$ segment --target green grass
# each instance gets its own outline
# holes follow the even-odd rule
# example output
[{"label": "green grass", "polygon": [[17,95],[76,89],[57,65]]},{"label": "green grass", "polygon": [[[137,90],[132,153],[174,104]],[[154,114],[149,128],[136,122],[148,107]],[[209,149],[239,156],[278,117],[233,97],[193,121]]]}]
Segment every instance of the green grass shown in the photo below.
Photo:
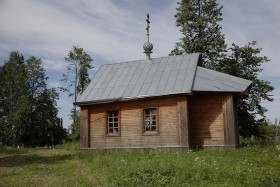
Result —
[{"label": "green grass", "polygon": [[196,152],[164,152],[160,151],[148,152],[106,152],[102,151],[92,152],[80,152],[77,143],[66,144],[62,149],[8,149],[0,150],[0,186],[280,186],[280,147],[250,147],[233,150],[207,150]]}]

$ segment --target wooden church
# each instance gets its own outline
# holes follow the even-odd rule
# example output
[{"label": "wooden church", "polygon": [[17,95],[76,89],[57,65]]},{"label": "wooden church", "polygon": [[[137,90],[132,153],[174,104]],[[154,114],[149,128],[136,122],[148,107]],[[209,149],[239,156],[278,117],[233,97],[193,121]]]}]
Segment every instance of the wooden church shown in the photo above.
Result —
[{"label": "wooden church", "polygon": [[[188,150],[194,146],[235,147],[238,143],[238,129],[236,119],[236,100],[247,95],[251,81],[243,79],[201,67],[201,55],[197,53],[157,58],[150,58],[154,46],[148,41],[143,47],[146,54],[146,59],[112,64],[106,64],[101,66],[85,90],[81,95],[76,104],[81,107],[80,144],[80,149],[142,149],[151,148],[171,150]],[[148,25],[147,30],[147,34],[149,38],[149,20],[147,20]]]}]

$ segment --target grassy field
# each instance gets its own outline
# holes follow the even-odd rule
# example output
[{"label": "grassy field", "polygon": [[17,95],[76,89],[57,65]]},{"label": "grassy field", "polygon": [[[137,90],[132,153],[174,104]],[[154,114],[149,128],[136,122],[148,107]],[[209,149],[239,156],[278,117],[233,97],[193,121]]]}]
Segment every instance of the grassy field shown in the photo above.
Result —
[{"label": "grassy field", "polygon": [[257,147],[243,148],[235,150],[207,150],[196,152],[164,152],[160,151],[148,152],[105,152],[101,151],[95,152],[80,152],[77,144],[68,144],[59,149],[5,149],[0,150],[0,186],[61,186],[271,186],[280,186],[280,147],[267,147],[263,148]]}]

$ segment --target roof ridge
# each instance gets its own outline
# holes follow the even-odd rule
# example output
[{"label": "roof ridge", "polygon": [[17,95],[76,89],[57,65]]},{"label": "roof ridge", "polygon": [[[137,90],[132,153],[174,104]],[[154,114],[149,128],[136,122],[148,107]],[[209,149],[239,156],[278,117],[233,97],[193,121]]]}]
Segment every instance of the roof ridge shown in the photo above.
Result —
[{"label": "roof ridge", "polygon": [[[168,56],[153,58],[151,58],[150,62],[151,62],[157,59],[167,58],[174,57],[172,58],[177,58],[181,56],[193,55],[194,54],[200,54],[198,53],[187,53],[180,55]],[[120,62],[106,63],[101,65],[100,67],[104,65],[111,65],[118,64],[127,63],[141,61],[146,61],[146,59],[139,59],[141,60],[136,60],[126,61]]]}]

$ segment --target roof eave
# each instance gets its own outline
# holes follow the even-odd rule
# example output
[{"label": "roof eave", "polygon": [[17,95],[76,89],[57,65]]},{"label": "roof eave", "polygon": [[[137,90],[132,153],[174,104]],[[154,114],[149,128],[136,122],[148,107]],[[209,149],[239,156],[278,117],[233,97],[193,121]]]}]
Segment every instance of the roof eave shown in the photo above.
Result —
[{"label": "roof eave", "polygon": [[90,101],[78,102],[74,103],[74,105],[81,106],[91,105],[98,104],[104,104],[116,102],[127,101],[132,101],[142,99],[149,99],[163,97],[168,97],[176,95],[192,95],[192,93],[191,92],[187,92],[185,93],[172,94],[166,95],[151,96],[143,95],[144,96],[130,97],[119,98],[107,99],[102,100]]}]

